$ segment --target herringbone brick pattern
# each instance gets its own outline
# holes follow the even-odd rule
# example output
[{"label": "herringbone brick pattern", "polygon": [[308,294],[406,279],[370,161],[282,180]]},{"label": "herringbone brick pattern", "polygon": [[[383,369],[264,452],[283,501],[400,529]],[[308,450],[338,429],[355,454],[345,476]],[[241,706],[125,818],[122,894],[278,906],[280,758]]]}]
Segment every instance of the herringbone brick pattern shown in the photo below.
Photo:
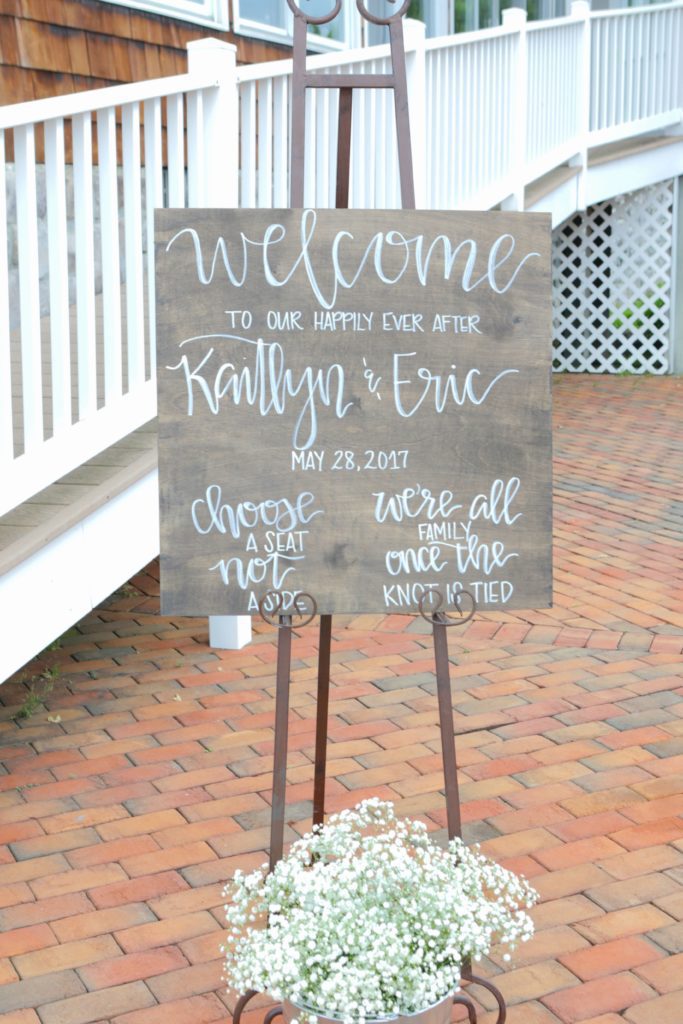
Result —
[{"label": "herringbone brick pattern", "polygon": [[[450,642],[465,837],[533,880],[543,900],[535,912],[537,935],[506,968],[495,954],[481,972],[495,977],[509,1003],[508,1024],[681,1024],[683,1018],[683,470],[680,401],[683,383],[674,379],[561,379],[556,382],[555,607],[535,614],[483,614]],[[234,869],[261,864],[268,841],[275,648],[274,631],[259,624],[254,644],[239,653],[208,649],[205,621],[160,619],[155,564],[71,631],[58,648],[0,689],[0,1011],[4,1024],[198,1024],[227,1020],[235,999],[221,985],[222,886]],[[335,810],[374,793],[393,799],[402,813],[420,815],[437,831],[445,822],[431,640],[426,623],[409,617],[368,615],[335,620],[327,807]],[[311,812],[317,633],[309,626],[295,639],[291,692],[288,837],[306,828]],[[37,684],[52,689],[28,718],[11,718],[27,700],[29,680],[50,665],[58,674]],[[493,1024],[491,1002],[479,1020]]]}]

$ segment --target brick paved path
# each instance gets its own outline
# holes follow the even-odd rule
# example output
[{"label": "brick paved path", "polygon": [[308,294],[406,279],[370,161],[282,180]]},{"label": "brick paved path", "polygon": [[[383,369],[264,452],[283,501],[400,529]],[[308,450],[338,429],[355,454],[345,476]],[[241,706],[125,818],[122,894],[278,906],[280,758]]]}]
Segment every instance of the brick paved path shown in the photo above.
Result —
[{"label": "brick paved path", "polygon": [[[683,1018],[683,479],[680,379],[562,378],[556,381],[556,606],[536,614],[486,614],[450,642],[466,837],[533,880],[544,900],[535,913],[538,933],[505,971],[495,955],[485,968],[507,995],[510,1024],[681,1024]],[[227,1019],[232,1000],[220,983],[221,887],[235,867],[261,864],[268,833],[275,646],[273,632],[262,626],[253,645],[240,653],[209,650],[204,622],[159,619],[154,564],[85,620],[45,659],[26,670],[26,679],[51,665],[58,671],[45,705],[18,723],[11,717],[27,699],[27,684],[19,677],[0,688],[0,969],[0,1011],[4,1024],[199,1024]],[[340,809],[371,793],[391,797],[401,812],[422,815],[435,830],[445,825],[432,661],[426,624],[407,617],[368,615],[336,621],[328,807]],[[305,828],[310,809],[315,676],[315,632],[309,626],[295,642],[289,769],[289,836]]]}]

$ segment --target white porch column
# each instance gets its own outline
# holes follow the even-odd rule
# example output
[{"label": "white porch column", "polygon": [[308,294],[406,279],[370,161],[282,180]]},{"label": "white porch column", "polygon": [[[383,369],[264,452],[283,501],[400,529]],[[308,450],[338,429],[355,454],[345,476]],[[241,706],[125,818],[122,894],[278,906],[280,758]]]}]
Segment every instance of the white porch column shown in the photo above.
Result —
[{"label": "white porch column", "polygon": [[[202,186],[198,188],[198,204],[208,207],[229,208],[238,205],[238,147],[239,143],[238,104],[238,92],[236,76],[236,46],[216,39],[208,38],[188,43],[188,72],[215,73],[217,85],[215,89],[204,93],[201,128],[202,153],[200,159]],[[213,647],[227,649],[240,649],[251,641],[251,616],[224,616],[209,617],[209,644]]]}]

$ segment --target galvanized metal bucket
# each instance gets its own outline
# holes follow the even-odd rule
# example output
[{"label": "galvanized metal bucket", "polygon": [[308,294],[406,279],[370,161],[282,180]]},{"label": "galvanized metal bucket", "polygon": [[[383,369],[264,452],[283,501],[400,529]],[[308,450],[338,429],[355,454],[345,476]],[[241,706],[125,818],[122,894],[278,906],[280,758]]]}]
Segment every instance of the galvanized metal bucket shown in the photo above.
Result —
[{"label": "galvanized metal bucket", "polygon": [[[422,1024],[449,1024],[453,1002],[453,994],[450,993],[438,1002],[420,1011],[411,1014],[399,1015],[392,1015],[375,1019],[366,1018],[366,1024]],[[299,1019],[302,1013],[316,1016],[319,1024],[343,1024],[340,1018],[330,1017],[308,1006],[298,1005],[284,999],[282,1006],[283,1017],[286,1024],[291,1024],[292,1020]]]}]

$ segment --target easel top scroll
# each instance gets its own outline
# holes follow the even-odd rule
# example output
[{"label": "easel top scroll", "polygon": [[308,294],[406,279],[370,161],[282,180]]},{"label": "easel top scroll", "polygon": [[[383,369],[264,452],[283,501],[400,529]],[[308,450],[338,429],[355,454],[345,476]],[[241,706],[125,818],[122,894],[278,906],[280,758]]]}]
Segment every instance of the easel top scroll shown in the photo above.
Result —
[{"label": "easel top scroll", "polygon": [[302,208],[304,195],[305,131],[305,95],[308,88],[332,88],[340,91],[339,107],[336,208],[348,208],[349,186],[352,96],[353,89],[368,88],[393,89],[394,95],[399,169],[403,209],[415,209],[415,200],[408,104],[405,53],[403,35],[403,18],[410,5],[410,0],[404,0],[396,11],[385,17],[370,12],[364,0],[355,0],[360,16],[373,24],[388,28],[392,67],[392,74],[369,74],[335,75],[324,73],[309,73],[306,69],[306,45],[308,26],[329,23],[341,12],[344,0],[336,0],[333,7],[326,15],[315,17],[303,10],[295,0],[286,0],[294,16],[293,53],[291,177],[290,199],[292,208]]}]

